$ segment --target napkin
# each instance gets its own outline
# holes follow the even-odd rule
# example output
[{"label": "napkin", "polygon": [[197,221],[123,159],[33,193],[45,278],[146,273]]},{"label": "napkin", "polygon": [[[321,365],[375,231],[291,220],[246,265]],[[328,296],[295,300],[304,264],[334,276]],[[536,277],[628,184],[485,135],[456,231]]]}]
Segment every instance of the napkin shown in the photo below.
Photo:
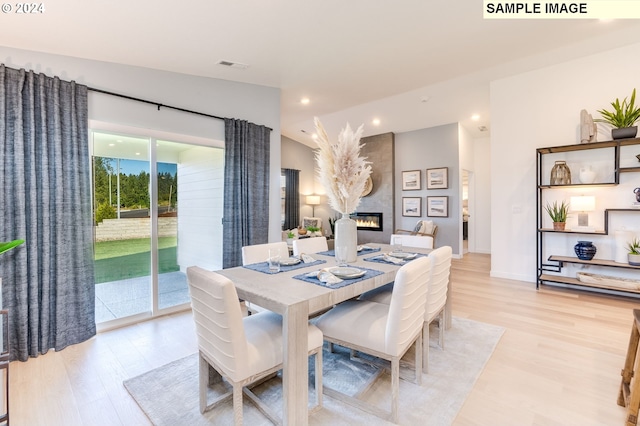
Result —
[{"label": "napkin", "polygon": [[328,284],[336,284],[342,282],[343,280],[339,278],[326,269],[322,269],[317,271],[313,271],[306,274],[306,276],[311,277],[316,277],[319,281],[324,282]]},{"label": "napkin", "polygon": [[309,255],[302,253],[299,256],[303,263],[312,263],[316,261],[316,259]]},{"label": "napkin", "polygon": [[402,259],[390,256],[386,253],[385,253],[381,255],[376,257],[376,258],[381,259],[387,262],[395,264],[403,264],[404,262],[404,260]]},{"label": "napkin", "polygon": [[373,248],[367,245],[358,245],[357,247],[357,251],[366,250],[373,250]]}]

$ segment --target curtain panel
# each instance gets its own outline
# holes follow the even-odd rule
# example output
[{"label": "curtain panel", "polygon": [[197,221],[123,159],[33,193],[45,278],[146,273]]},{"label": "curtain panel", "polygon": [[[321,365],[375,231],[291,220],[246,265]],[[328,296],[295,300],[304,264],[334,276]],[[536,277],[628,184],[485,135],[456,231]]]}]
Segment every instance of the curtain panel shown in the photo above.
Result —
[{"label": "curtain panel", "polygon": [[242,264],[242,247],[248,245],[268,243],[269,213],[270,157],[270,128],[236,119],[225,119],[225,159],[224,183],[223,232],[223,268],[238,266]]},{"label": "curtain panel", "polygon": [[0,204],[2,208],[0,241],[22,238],[27,242],[0,258],[0,276],[3,280],[3,308],[9,311],[9,329],[11,358],[23,361],[45,353],[50,349],[60,350],[69,345],[84,341],[95,335],[95,296],[93,260],[93,238],[88,141],[87,87],[29,71],[12,69],[1,65],[0,70],[0,148]]},{"label": "curtain panel", "polygon": [[297,228],[300,224],[300,206],[299,183],[299,170],[291,169],[282,169],[283,175],[284,173],[286,183],[285,188],[285,194],[284,219],[283,230],[287,230]]}]

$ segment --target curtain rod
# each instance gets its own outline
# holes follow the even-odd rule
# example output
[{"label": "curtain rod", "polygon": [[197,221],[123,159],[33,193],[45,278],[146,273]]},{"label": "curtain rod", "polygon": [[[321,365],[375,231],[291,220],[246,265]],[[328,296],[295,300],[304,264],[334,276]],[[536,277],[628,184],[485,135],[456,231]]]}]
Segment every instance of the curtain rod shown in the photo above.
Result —
[{"label": "curtain rod", "polygon": [[[214,115],[168,105],[131,96],[125,95],[91,87],[86,87],[90,91],[105,94],[130,100],[148,104],[157,106],[158,112],[161,107],[178,111],[197,115],[221,120],[225,120],[225,118]],[[274,131],[269,127],[264,126],[271,131]]]}]

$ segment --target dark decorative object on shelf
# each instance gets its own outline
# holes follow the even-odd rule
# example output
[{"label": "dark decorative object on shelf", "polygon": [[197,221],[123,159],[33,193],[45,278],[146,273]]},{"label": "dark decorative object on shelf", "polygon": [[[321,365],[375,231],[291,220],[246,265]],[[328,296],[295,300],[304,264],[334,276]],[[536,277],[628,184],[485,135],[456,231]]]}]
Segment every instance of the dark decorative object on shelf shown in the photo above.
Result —
[{"label": "dark decorative object on shelf", "polygon": [[637,156],[636,154],[636,158],[638,159],[639,162],[640,160],[640,154],[639,154]]},{"label": "dark decorative object on shelf", "polygon": [[591,241],[579,241],[574,247],[575,252],[578,258],[582,260],[592,260],[596,253],[597,249],[592,243]]},{"label": "dark decorative object on shelf", "polygon": [[635,188],[633,191],[635,194],[637,202],[640,202],[640,186],[639,188]]},{"label": "dark decorative object on shelf", "polygon": [[571,172],[565,161],[556,161],[551,171],[550,184],[553,185],[571,185]]}]

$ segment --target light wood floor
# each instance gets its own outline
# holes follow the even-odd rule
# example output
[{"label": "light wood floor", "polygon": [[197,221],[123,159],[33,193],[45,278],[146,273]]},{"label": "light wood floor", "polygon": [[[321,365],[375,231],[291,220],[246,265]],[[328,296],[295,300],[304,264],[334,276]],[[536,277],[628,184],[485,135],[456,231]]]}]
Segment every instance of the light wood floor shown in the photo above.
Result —
[{"label": "light wood floor", "polygon": [[[623,425],[624,409],[615,404],[632,321],[631,310],[638,305],[635,301],[572,291],[563,291],[547,287],[537,292],[534,284],[489,278],[489,255],[467,254],[463,260],[454,260],[452,269],[453,315],[502,326],[506,331],[457,418],[454,425]],[[182,313],[99,334],[89,341],[21,363],[13,362],[10,366],[10,413],[12,426],[149,425],[148,421],[122,385],[122,381],[195,352],[197,347],[191,313]]]}]

